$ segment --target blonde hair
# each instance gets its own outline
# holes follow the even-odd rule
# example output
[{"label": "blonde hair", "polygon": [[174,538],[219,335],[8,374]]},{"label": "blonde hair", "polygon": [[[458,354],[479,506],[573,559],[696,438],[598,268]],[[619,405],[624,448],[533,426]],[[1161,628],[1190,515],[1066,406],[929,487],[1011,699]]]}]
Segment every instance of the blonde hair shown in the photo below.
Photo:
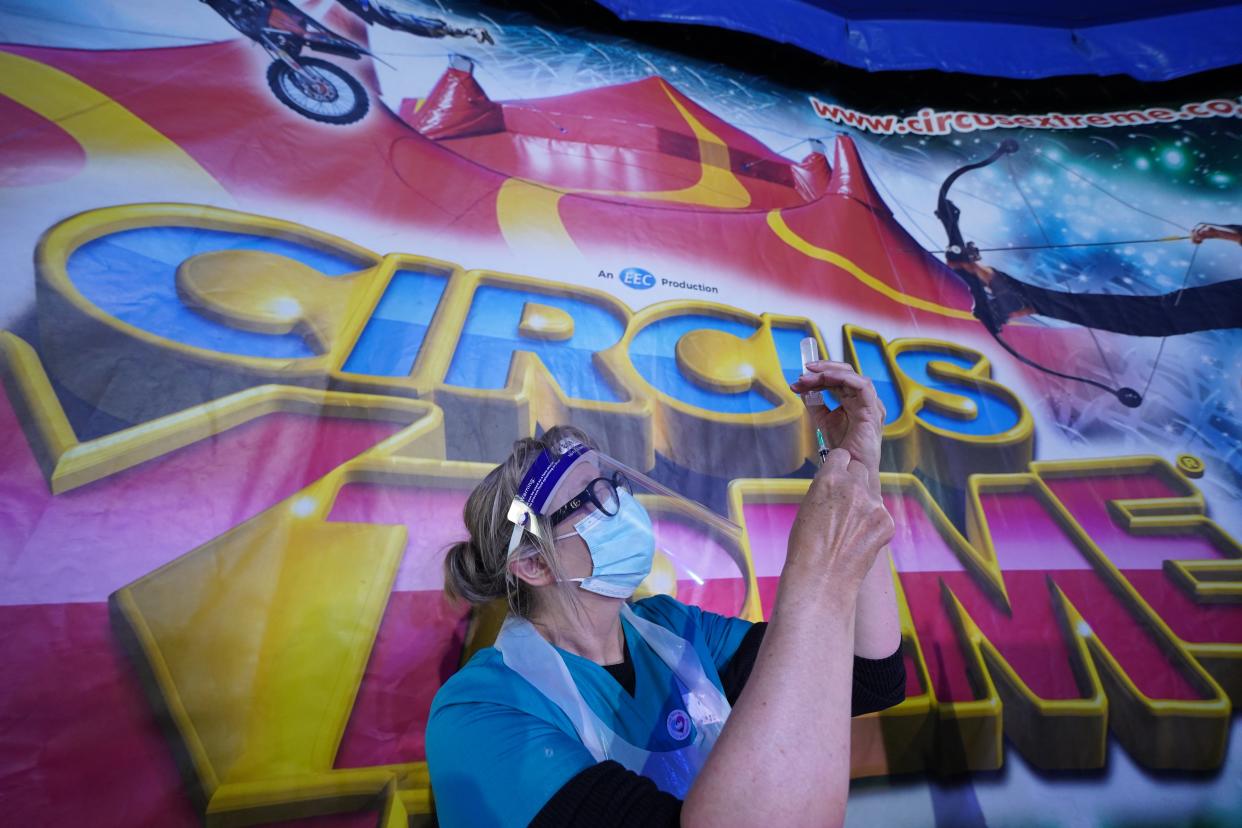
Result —
[{"label": "blonde hair", "polygon": [[[463,510],[463,520],[470,539],[455,543],[448,548],[444,561],[444,590],[451,599],[468,601],[473,604],[485,604],[502,597],[506,598],[511,612],[522,617],[530,617],[534,604],[533,590],[510,571],[508,549],[513,525],[507,518],[509,508],[523,477],[541,453],[546,450],[554,458],[560,455],[559,443],[568,437],[595,449],[597,445],[583,431],[571,426],[555,426],[537,438],[524,438],[515,442],[511,454],[479,483],[468,497]],[[540,530],[538,534],[525,532],[524,545],[535,547],[558,582],[564,581],[552,540],[551,527],[546,516],[536,516]]]}]

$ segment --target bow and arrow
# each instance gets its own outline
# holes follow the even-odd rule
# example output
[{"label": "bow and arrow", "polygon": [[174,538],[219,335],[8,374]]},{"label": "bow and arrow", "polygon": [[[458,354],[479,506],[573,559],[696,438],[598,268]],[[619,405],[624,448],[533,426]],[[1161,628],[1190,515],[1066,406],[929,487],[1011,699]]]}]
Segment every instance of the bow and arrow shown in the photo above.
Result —
[{"label": "bow and arrow", "polygon": [[[988,166],[1017,152],[1020,144],[1012,139],[1006,139],[986,158],[965,164],[952,171],[940,186],[935,214],[944,227],[948,242],[944,252],[947,264],[969,289],[973,302],[972,312],[998,344],[1018,361],[1045,374],[1091,386],[1112,395],[1125,407],[1136,408],[1141,405],[1158,368],[1167,335],[1162,341],[1150,374],[1141,393],[1133,387],[1118,384],[1114,377],[1111,385],[1092,378],[1074,374],[1047,366],[1018,351],[1003,335],[1008,315],[997,309],[995,292],[970,266],[980,260],[982,250],[972,242],[965,239],[959,225],[960,209],[949,197],[951,187],[965,174]],[[1005,250],[1100,246],[1190,239],[1189,235],[1111,242],[1058,245],[1050,243],[1038,216],[1015,178],[1014,183],[1048,244],[1020,247],[999,248]],[[1088,324],[1087,328],[1111,376],[1113,371],[1093,330]],[[1192,254],[1177,296],[1179,300],[1193,267],[1196,255]],[[1162,221],[1169,221],[1132,205],[1126,205]],[[1114,195],[1105,191],[1106,195],[1116,199]]]}]

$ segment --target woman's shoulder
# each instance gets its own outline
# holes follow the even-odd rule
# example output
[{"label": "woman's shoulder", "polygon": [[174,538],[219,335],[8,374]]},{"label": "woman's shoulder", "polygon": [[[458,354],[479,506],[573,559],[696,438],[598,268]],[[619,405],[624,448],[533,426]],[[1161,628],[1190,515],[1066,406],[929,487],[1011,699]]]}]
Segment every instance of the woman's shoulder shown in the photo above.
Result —
[{"label": "woman's shoulder", "polygon": [[528,684],[505,665],[498,649],[484,647],[443,684],[433,701],[425,732],[425,750],[441,825],[525,825],[568,780],[595,762],[573,732],[572,725]]},{"label": "woman's shoulder", "polygon": [[699,626],[703,611],[698,607],[683,603],[666,594],[656,594],[634,602],[630,606],[636,615],[679,633],[685,637],[688,629]]},{"label": "woman's shoulder", "polygon": [[433,699],[431,712],[434,716],[438,708],[453,704],[472,703],[494,703],[501,704],[512,703],[515,697],[520,695],[520,683],[514,681],[515,674],[504,663],[501,653],[494,647],[487,647],[479,650],[455,673],[444,682]]},{"label": "woman's shoulder", "polygon": [[428,757],[435,755],[442,759],[453,751],[444,749],[464,740],[468,743],[491,739],[502,733],[515,734],[550,733],[573,734],[573,726],[558,707],[505,664],[501,652],[492,646],[480,650],[460,669],[446,680],[433,698],[426,727]]},{"label": "woman's shoulder", "polygon": [[541,693],[504,663],[503,655],[494,647],[487,647],[479,650],[455,673],[446,680],[434,696],[429,715],[429,726],[438,720],[460,724],[462,719],[491,719],[496,716],[533,716],[562,728],[566,723],[563,713]]}]

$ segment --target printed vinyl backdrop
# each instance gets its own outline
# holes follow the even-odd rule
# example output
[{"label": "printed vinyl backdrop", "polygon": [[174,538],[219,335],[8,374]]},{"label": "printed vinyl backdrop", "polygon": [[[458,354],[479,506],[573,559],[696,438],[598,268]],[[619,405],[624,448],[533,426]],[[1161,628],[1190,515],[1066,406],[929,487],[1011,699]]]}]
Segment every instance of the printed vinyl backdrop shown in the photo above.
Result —
[{"label": "printed vinyl backdrop", "polygon": [[[491,628],[441,597],[441,551],[460,535],[463,498],[515,439],[561,421],[586,427],[606,449],[737,522],[735,537],[659,512],[669,543],[645,589],[758,620],[772,604],[792,517],[815,466],[801,401],[788,390],[806,335],[872,378],[887,407],[884,493],[899,528],[892,547],[908,669],[907,702],[856,722],[849,825],[1226,825],[1242,821],[1242,753],[1231,705],[1242,698],[1242,312],[1242,246],[1227,239],[1190,240],[1196,224],[1242,224],[1239,99],[1220,90],[1120,111],[1013,114],[936,111],[916,100],[896,114],[844,108],[832,89],[795,90],[724,67],[473,3],[247,0],[0,3],[0,315],[0,810],[13,825],[399,825],[431,812],[422,738],[431,696]],[[970,243],[992,269],[996,300],[963,258]]]}]

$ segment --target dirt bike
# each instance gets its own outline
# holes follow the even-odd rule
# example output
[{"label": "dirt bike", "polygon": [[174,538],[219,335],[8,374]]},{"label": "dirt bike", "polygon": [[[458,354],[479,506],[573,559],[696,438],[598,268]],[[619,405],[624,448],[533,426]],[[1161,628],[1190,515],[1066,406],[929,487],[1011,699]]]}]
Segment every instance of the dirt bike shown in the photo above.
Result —
[{"label": "dirt bike", "polygon": [[362,118],[369,109],[369,98],[363,86],[345,70],[330,61],[301,55],[307,49],[356,60],[372,53],[362,45],[333,31],[286,0],[202,0],[240,32],[261,46],[274,59],[267,71],[267,82],[273,94],[285,105],[309,119],[335,125],[351,124]]}]

